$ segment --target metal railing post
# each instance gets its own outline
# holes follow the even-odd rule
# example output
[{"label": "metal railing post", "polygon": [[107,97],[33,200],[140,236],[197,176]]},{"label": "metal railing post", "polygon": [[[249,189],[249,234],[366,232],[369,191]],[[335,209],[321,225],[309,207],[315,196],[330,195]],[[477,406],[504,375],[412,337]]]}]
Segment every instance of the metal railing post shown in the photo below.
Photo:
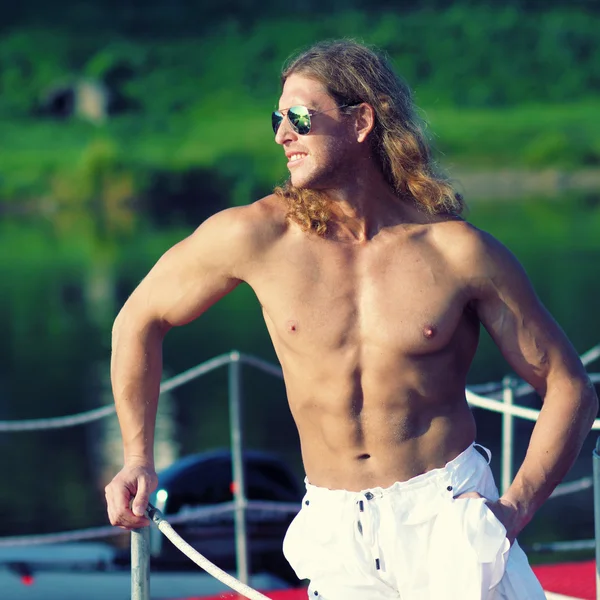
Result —
[{"label": "metal railing post", "polygon": [[246,507],[246,494],[244,477],[242,424],[241,391],[241,364],[239,351],[232,351],[230,355],[231,362],[228,367],[229,371],[229,399],[232,461],[234,506],[236,558],[237,562],[237,577],[243,584],[248,584],[249,572],[249,560],[247,542],[246,519],[245,511]]},{"label": "metal railing post", "polygon": [[[514,439],[514,415],[504,412],[502,416],[502,431],[501,476],[501,494],[504,494],[512,482],[513,476],[513,455],[514,449],[513,445]],[[503,401],[506,407],[512,406],[514,402],[514,382],[510,376],[505,376],[502,381],[503,389]]]},{"label": "metal railing post", "polygon": [[596,448],[593,452],[593,471],[594,493],[594,511],[595,533],[596,579],[596,599],[600,600],[600,436],[597,440]]},{"label": "metal railing post", "polygon": [[150,527],[143,528],[131,531],[131,600],[150,600]]}]

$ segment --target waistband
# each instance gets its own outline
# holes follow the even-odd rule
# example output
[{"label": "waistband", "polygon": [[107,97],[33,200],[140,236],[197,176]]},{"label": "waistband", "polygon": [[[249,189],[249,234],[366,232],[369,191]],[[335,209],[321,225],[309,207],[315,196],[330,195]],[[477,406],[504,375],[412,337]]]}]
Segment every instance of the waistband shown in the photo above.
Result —
[{"label": "waistband", "polygon": [[358,495],[371,495],[379,497],[392,493],[411,491],[440,480],[447,480],[451,475],[464,467],[474,460],[485,460],[481,453],[477,452],[476,447],[480,448],[487,454],[487,464],[491,461],[491,451],[480,444],[473,443],[443,467],[436,468],[404,481],[398,481],[387,487],[372,487],[357,491],[350,491],[343,489],[331,489],[313,485],[305,478],[306,491],[313,497],[325,496],[330,499],[336,498],[341,500],[346,497],[355,499]]}]

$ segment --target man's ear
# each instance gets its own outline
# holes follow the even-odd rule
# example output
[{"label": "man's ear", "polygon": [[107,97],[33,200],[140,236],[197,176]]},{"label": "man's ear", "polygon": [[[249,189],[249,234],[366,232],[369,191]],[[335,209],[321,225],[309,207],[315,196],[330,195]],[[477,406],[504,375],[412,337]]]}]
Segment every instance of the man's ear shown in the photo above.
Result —
[{"label": "man's ear", "polygon": [[356,138],[359,143],[365,142],[369,134],[373,129],[375,125],[375,112],[372,106],[366,103],[362,103],[354,109]]}]

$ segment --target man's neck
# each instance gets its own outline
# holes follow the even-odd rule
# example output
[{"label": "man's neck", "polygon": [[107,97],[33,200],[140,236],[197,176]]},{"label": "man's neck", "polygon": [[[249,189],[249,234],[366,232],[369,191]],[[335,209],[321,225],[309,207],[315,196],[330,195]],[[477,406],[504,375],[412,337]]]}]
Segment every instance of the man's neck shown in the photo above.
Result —
[{"label": "man's neck", "polygon": [[366,242],[372,239],[384,228],[404,223],[415,222],[415,215],[418,211],[409,200],[402,200],[385,180],[382,176],[368,178],[358,177],[345,187],[323,190],[327,197],[331,202],[331,213],[332,217],[328,224],[328,237],[339,241]]}]

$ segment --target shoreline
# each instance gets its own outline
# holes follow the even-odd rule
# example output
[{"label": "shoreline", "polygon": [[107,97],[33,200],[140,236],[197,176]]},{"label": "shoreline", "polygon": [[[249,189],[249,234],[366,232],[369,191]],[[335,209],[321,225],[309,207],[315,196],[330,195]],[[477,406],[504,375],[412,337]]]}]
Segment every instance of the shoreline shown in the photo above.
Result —
[{"label": "shoreline", "polygon": [[471,170],[461,167],[448,167],[446,171],[457,191],[464,195],[467,203],[482,200],[511,200],[533,196],[551,198],[559,198],[562,194],[576,192],[600,194],[600,168],[589,168],[570,171],[553,168],[539,170],[508,168],[477,170]]},{"label": "shoreline", "polygon": [[[531,198],[557,200],[564,194],[587,193],[600,196],[600,168],[584,168],[571,171],[552,167],[538,170],[507,167],[496,169],[471,169],[461,166],[443,166],[443,170],[456,191],[463,195],[468,205],[480,201],[507,201]],[[10,216],[51,215],[62,210],[72,208],[48,196],[34,198],[19,198],[18,202],[0,197],[0,215],[6,217]]]}]

